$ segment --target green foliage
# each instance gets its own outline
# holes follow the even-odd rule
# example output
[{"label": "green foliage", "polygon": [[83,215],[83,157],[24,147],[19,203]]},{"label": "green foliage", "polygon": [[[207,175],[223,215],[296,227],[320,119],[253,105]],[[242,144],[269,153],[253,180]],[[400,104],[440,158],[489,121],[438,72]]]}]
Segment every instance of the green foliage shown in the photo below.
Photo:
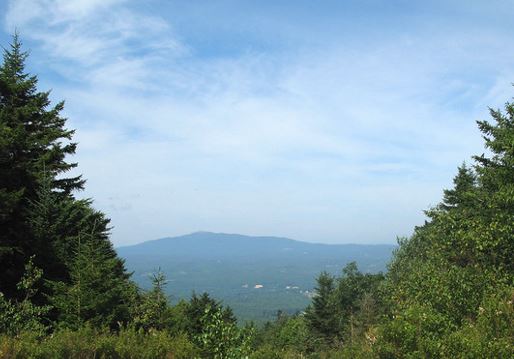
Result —
[{"label": "green foliage", "polygon": [[66,130],[62,102],[50,108],[48,92],[37,92],[37,78],[24,73],[26,56],[16,34],[0,68],[0,255],[3,271],[0,279],[0,357],[13,358],[334,358],[451,358],[514,358],[514,175],[514,104],[506,103],[504,112],[491,109],[492,122],[477,122],[491,156],[475,156],[473,168],[463,163],[454,179],[454,187],[444,191],[442,203],[426,211],[428,220],[407,239],[401,239],[386,275],[361,273],[354,262],[347,264],[339,278],[323,271],[318,277],[315,296],[304,314],[289,316],[279,313],[275,322],[266,324],[256,335],[254,326],[238,327],[232,310],[204,293],[171,307],[164,291],[166,280],[161,271],[153,276],[153,289],[144,293],[135,287],[108,239],[109,221],[104,214],[93,209],[91,200],[75,200],[72,191],[84,187],[81,177],[66,178],[64,174],[77,165],[65,162],[65,157],[75,152],[75,144],[70,142],[74,131]]},{"label": "green foliage", "polygon": [[385,303],[382,298],[384,294],[381,287],[385,277],[380,273],[376,274],[362,273],[359,271],[355,262],[351,262],[344,267],[342,275],[337,281],[338,285],[335,293],[339,316],[340,316],[339,325],[341,329],[341,337],[346,342],[353,342],[356,337],[362,336],[365,331],[373,325],[377,323],[378,319],[383,313],[385,309]]},{"label": "green foliage", "polygon": [[393,319],[381,326],[378,335],[379,339],[374,348],[381,358],[404,358],[437,357],[440,355],[441,337],[450,333],[453,328],[449,319],[428,307],[413,305],[394,315]]},{"label": "green foliage", "polygon": [[280,321],[281,322],[278,326],[276,333],[273,339],[275,347],[282,348],[286,348],[290,350],[297,350],[303,352],[307,352],[311,350],[313,346],[313,340],[310,336],[310,333],[304,316],[299,315],[297,316],[289,317],[284,320]]},{"label": "green foliage", "polygon": [[0,291],[0,333],[5,333],[9,335],[17,335],[23,331],[30,330],[40,335],[44,334],[47,329],[45,322],[46,316],[50,308],[47,306],[38,306],[33,304],[31,300],[37,293],[37,286],[42,276],[42,271],[33,265],[33,258],[31,257],[25,267],[25,272],[21,280],[16,287],[24,294],[24,298],[20,301],[7,300]]},{"label": "green foliage", "polygon": [[311,335],[306,318],[302,315],[289,316],[278,313],[277,319],[273,322],[269,322],[257,333],[256,340],[256,345],[259,347],[269,348],[264,351],[275,350],[277,353],[282,352],[292,352],[305,353],[312,352],[319,342],[318,338]]},{"label": "green foliage", "polygon": [[514,357],[514,307],[513,303],[514,299],[514,290],[499,290],[497,293],[487,297],[478,309],[476,320],[467,322],[459,329],[444,339],[443,357],[456,357],[465,352],[468,358],[509,358]]},{"label": "green foliage", "polygon": [[311,307],[307,308],[305,317],[311,332],[315,337],[322,338],[326,344],[339,342],[352,343],[357,337],[361,337],[367,329],[378,322],[379,318],[384,312],[386,303],[383,299],[382,285],[385,277],[381,274],[364,274],[359,271],[355,262],[351,262],[344,267],[341,277],[335,278],[323,272],[318,278],[318,285]]},{"label": "green foliage", "polygon": [[237,321],[230,307],[223,307],[221,303],[210,297],[208,293],[204,293],[199,296],[195,293],[193,293],[191,298],[185,309],[185,315],[187,318],[186,331],[191,337],[195,337],[203,332],[203,322],[206,312],[221,312],[223,321],[229,324],[235,324]]},{"label": "green foliage", "polygon": [[[126,302],[112,293],[120,292],[122,286],[130,286],[123,262],[119,260],[108,238],[108,220],[102,213],[92,209],[90,200],[76,200],[72,192],[83,188],[84,182],[80,176],[66,177],[66,172],[76,167],[76,163],[68,163],[65,156],[75,154],[76,144],[71,142],[74,131],[65,128],[66,119],[60,115],[63,108],[62,101],[51,107],[48,92],[37,92],[37,77],[25,73],[26,54],[16,34],[10,47],[4,51],[3,63],[0,67],[0,228],[0,260],[2,264],[2,277],[0,281],[0,291],[6,299],[22,303],[30,302],[39,307],[48,304],[50,297],[55,307],[50,313],[50,319],[65,318],[68,323],[74,322],[75,327],[84,318],[92,318],[97,325],[114,325],[115,321],[126,320],[121,313],[126,311]],[[25,294],[15,285],[23,275],[23,264],[30,258],[42,271],[42,278],[55,284],[51,286],[40,285],[30,299],[23,299]],[[76,302],[88,296],[97,304],[88,303],[90,313],[75,320],[70,320],[70,301]],[[104,289],[106,295],[94,300],[93,295]],[[77,285],[77,276],[84,276],[83,284]],[[85,262],[90,259],[98,269],[94,269]],[[105,276],[105,285],[100,283],[100,276]],[[79,238],[85,247],[79,248]],[[88,285],[96,290],[86,291]],[[83,254],[77,257],[76,253],[81,250]],[[89,258],[83,257],[89,250]],[[93,283],[96,275],[98,284]]]},{"label": "green foliage", "polygon": [[336,306],[334,277],[326,272],[322,272],[317,279],[317,286],[315,289],[315,295],[312,301],[312,305],[307,308],[306,313],[306,317],[309,328],[314,334],[328,341],[333,339],[337,335],[338,329],[338,320]]},{"label": "green foliage", "polygon": [[62,282],[50,282],[54,294],[50,297],[50,301],[57,310],[59,325],[68,328],[77,329],[87,322],[96,328],[105,327],[116,328],[129,321],[130,306],[133,299],[134,289],[124,277],[120,277],[117,272],[119,263],[117,258],[112,258],[107,247],[102,246],[103,242],[89,241],[78,244],[74,260],[70,268],[70,274],[71,280],[69,284]]},{"label": "green foliage", "polygon": [[25,332],[16,337],[0,336],[0,358],[61,358],[65,359],[82,358],[132,358],[136,359],[143,358],[153,359],[158,358],[165,358],[188,359],[197,357],[198,352],[194,345],[184,336],[172,336],[162,331],[154,331],[146,334],[132,329],[123,329],[114,334],[106,330],[96,330],[87,326],[75,331],[67,330],[59,330],[52,335],[42,338],[31,332]]},{"label": "green foliage", "polygon": [[202,332],[195,337],[195,342],[199,343],[202,353],[202,357],[206,358],[221,359],[238,359],[247,357],[251,351],[251,345],[253,333],[252,328],[238,328],[234,321],[227,321],[221,307],[216,308],[208,307],[201,319],[201,324]]},{"label": "green foliage", "polygon": [[172,312],[169,306],[168,300],[164,291],[164,288],[166,284],[166,279],[163,273],[160,270],[152,276],[153,287],[152,290],[142,294],[139,306],[137,308],[133,322],[136,327],[141,328],[147,331],[151,329],[158,330],[170,329],[173,325]]},{"label": "green foliage", "polygon": [[442,192],[444,193],[443,200],[439,207],[444,210],[448,210],[458,208],[460,209],[465,208],[469,209],[476,205],[476,197],[475,193],[477,188],[477,177],[473,170],[464,163],[458,168],[458,172],[453,180],[454,188],[452,189],[446,189]]},{"label": "green foliage", "polygon": [[442,204],[426,212],[430,220],[423,226],[417,228],[410,239],[401,241],[389,269],[387,287],[392,305],[391,320],[382,325],[376,348],[382,357],[407,357],[411,356],[454,357],[467,353],[471,357],[509,357],[514,339],[513,331],[498,329],[514,327],[514,321],[508,307],[497,309],[492,316],[485,316],[485,308],[507,303],[498,299],[506,292],[512,293],[514,286],[514,262],[511,257],[514,252],[514,105],[507,102],[504,113],[498,110],[490,110],[494,122],[481,121],[477,124],[484,135],[486,147],[491,151],[492,157],[476,156],[474,170],[463,164],[454,180],[454,188],[445,191]]},{"label": "green foliage", "polygon": [[188,304],[185,300],[180,300],[177,304],[168,307],[167,312],[169,323],[167,329],[170,334],[175,335],[185,333],[189,336],[188,328],[190,320],[187,315]]},{"label": "green foliage", "polygon": [[249,355],[249,359],[297,359],[308,358],[305,356],[299,351],[292,349],[278,349],[273,346],[267,344],[260,347]]},{"label": "green foliage", "polygon": [[[36,189],[35,199],[29,201],[27,220],[33,237],[34,249],[38,254],[38,261],[45,269],[45,279],[55,281],[63,281],[67,283],[70,279],[69,270],[73,265],[79,242],[84,243],[88,241],[96,242],[112,259],[116,258],[116,254],[108,238],[109,230],[109,221],[104,214],[93,209],[90,200],[77,200],[69,196],[64,196],[51,190],[50,184],[51,178],[45,174],[42,179],[41,185]],[[127,276],[124,272],[122,260],[116,259],[118,262],[116,272],[120,277]]]},{"label": "green foliage", "polygon": [[413,305],[401,311],[390,320],[381,326],[379,335],[380,339],[374,347],[376,354],[383,358],[402,358],[435,357],[445,358],[454,357],[461,357],[465,352],[466,358],[503,358],[511,357],[514,353],[514,326],[514,311],[512,301],[514,292],[505,290],[486,298],[484,302],[478,308],[476,319],[469,319],[459,327],[454,326],[451,319],[428,307]]},{"label": "green foliage", "polygon": [[[46,256],[36,251],[43,247],[37,243],[30,229],[28,217],[29,202],[37,197],[36,193],[44,176],[51,176],[50,188],[64,196],[69,195],[72,191],[83,187],[84,181],[79,177],[67,177],[63,175],[77,164],[65,162],[65,156],[75,153],[76,144],[70,142],[74,132],[65,128],[65,119],[60,114],[63,108],[62,101],[50,108],[49,92],[37,92],[37,77],[25,73],[25,61],[28,53],[23,52],[17,34],[9,48],[4,50],[3,62],[0,66],[0,228],[0,258],[3,269],[0,291],[10,298],[18,296],[16,285],[23,272],[23,265],[31,255],[36,254],[36,262]],[[37,265],[41,267],[46,275],[46,267],[38,262]]]}]

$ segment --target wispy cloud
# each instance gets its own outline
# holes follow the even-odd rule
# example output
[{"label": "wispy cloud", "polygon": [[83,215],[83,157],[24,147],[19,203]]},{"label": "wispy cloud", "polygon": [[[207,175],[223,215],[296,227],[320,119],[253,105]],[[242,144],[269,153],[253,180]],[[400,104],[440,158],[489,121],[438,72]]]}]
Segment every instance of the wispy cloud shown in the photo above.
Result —
[{"label": "wispy cloud", "polygon": [[[77,158],[81,170],[89,180],[86,193],[113,218],[115,243],[127,243],[201,229],[252,234],[274,234],[315,241],[391,242],[422,221],[422,210],[438,201],[443,186],[448,186],[458,163],[483,149],[473,120],[486,116],[486,106],[500,104],[507,99],[514,72],[510,66],[514,51],[507,45],[513,39],[509,32],[482,24],[478,29],[463,23],[458,29],[443,19],[417,18],[421,25],[412,22],[408,31],[374,28],[372,33],[341,34],[341,38],[325,32],[311,33],[303,44],[287,24],[268,22],[277,34],[283,33],[274,43],[235,52],[208,55],[165,13],[177,5],[164,6],[165,2],[153,2],[149,9],[129,1],[73,1],[26,0],[10,2],[5,22],[6,31],[18,26],[41,67],[54,70],[39,75],[54,88],[54,97],[67,99],[67,112],[80,144]],[[205,33],[204,42],[220,40],[211,33]],[[383,29],[380,38],[373,35]]]}]

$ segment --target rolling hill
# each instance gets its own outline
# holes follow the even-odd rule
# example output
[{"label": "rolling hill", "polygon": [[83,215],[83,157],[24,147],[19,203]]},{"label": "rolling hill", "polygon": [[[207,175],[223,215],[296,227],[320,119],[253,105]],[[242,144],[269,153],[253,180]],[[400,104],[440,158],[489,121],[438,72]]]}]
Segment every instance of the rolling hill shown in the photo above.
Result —
[{"label": "rolling hill", "polygon": [[173,300],[189,297],[193,291],[200,293],[205,291],[233,308],[236,315],[242,320],[251,320],[261,322],[272,318],[278,310],[292,313],[303,310],[309,303],[317,275],[323,270],[337,275],[348,262],[356,261],[363,272],[373,272],[384,271],[395,246],[391,245],[324,244],[303,242],[285,238],[271,237],[255,237],[233,234],[198,232],[183,236],[153,240],[134,245],[117,248],[119,255],[126,260],[127,269],[134,272],[133,279],[144,288],[150,287],[150,274],[160,268],[168,278],[167,291]]}]

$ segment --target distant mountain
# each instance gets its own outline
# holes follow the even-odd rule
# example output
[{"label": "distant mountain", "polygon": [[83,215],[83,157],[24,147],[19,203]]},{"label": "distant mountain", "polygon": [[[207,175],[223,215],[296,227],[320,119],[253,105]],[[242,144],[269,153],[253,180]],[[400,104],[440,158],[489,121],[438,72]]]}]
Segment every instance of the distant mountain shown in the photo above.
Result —
[{"label": "distant mountain", "polygon": [[117,248],[119,255],[126,260],[127,268],[135,273],[133,279],[146,289],[150,284],[149,275],[160,267],[169,280],[167,288],[168,292],[173,299],[188,298],[192,292],[207,292],[231,306],[239,317],[244,320],[262,321],[271,318],[279,309],[291,313],[304,309],[309,302],[317,275],[323,270],[337,275],[348,262],[356,261],[363,272],[373,272],[384,271],[395,246],[389,245],[327,244],[303,242],[285,238],[271,237],[255,237],[233,234],[198,232],[187,235],[144,242],[136,245]]}]

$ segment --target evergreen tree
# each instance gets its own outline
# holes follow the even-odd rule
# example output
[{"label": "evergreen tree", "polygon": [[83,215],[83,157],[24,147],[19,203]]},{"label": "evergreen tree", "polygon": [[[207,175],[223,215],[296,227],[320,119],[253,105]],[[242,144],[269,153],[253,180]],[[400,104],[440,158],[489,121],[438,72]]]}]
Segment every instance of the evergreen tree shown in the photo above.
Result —
[{"label": "evergreen tree", "polygon": [[171,329],[172,324],[171,312],[166,294],[164,290],[166,283],[166,277],[160,270],[152,276],[152,280],[153,286],[151,290],[143,294],[134,319],[134,324],[138,327],[147,330],[153,329],[158,330]]},{"label": "evergreen tree", "polygon": [[476,240],[475,244],[478,249],[478,260],[485,264],[491,265],[496,269],[508,274],[512,284],[514,275],[514,262],[511,257],[514,252],[514,103],[506,102],[504,112],[497,110],[490,110],[493,122],[483,121],[478,122],[479,128],[483,134],[485,145],[491,152],[492,156],[488,157],[483,154],[474,158],[477,163],[476,168],[480,185],[481,216],[476,227]]},{"label": "evergreen tree", "polygon": [[39,263],[39,254],[35,249],[45,248],[34,244],[34,237],[29,227],[28,215],[29,203],[36,198],[37,191],[44,175],[49,175],[51,179],[50,188],[63,196],[70,194],[73,190],[82,189],[84,182],[80,176],[64,177],[65,173],[75,167],[76,163],[69,163],[64,159],[75,152],[76,144],[71,142],[73,131],[65,128],[65,119],[60,114],[63,108],[63,101],[51,107],[48,92],[38,92],[37,87],[37,77],[25,73],[25,61],[28,53],[22,51],[19,37],[15,34],[10,48],[4,51],[3,62],[0,68],[0,228],[0,259],[3,271],[0,283],[0,291],[10,298],[16,294],[16,284],[23,273],[23,265],[31,255],[36,254],[34,261],[45,271],[44,263]]},{"label": "evergreen tree", "polygon": [[[114,320],[124,320],[127,303],[121,288],[131,288],[123,262],[118,257],[109,240],[109,221],[104,214],[93,209],[90,200],[76,200],[72,191],[83,189],[84,181],[80,176],[66,177],[66,173],[77,165],[67,162],[65,157],[75,153],[76,144],[71,142],[74,131],[65,128],[66,119],[60,115],[63,108],[63,101],[51,106],[48,92],[38,92],[37,87],[37,77],[24,72],[27,53],[22,51],[19,37],[15,34],[10,48],[4,51],[3,63],[0,67],[0,228],[0,260],[2,267],[0,290],[6,297],[21,300],[24,294],[15,286],[23,274],[23,265],[30,257],[36,267],[41,268],[43,279],[53,284],[49,286],[40,286],[40,291],[30,299],[34,304],[45,305],[49,298],[57,305],[52,312],[53,318],[60,317],[77,324],[88,318],[100,323],[98,316],[86,312],[73,320],[66,306],[65,293],[80,297],[88,293],[79,290],[77,275],[84,272],[85,278],[100,280],[104,273],[108,288],[98,285],[95,289],[105,288],[107,295],[105,303],[87,304],[99,311],[97,315],[108,315],[102,322],[112,325]],[[53,290],[57,290],[56,298],[52,298]],[[86,263],[90,259],[96,268]],[[96,286],[90,283],[93,293]]]},{"label": "evergreen tree", "polygon": [[50,282],[54,294],[50,297],[53,306],[57,309],[59,325],[74,329],[80,328],[86,322],[96,327],[105,327],[116,328],[129,321],[130,308],[135,295],[135,289],[130,282],[118,274],[119,261],[111,256],[107,247],[101,242],[90,240],[83,243],[79,242],[74,260],[70,268],[71,283],[57,282]]},{"label": "evergreen tree", "polygon": [[54,281],[68,281],[70,277],[68,272],[74,261],[74,255],[77,251],[77,247],[80,239],[82,243],[93,241],[98,244],[109,258],[117,262],[115,273],[121,277],[129,278],[125,270],[123,260],[119,259],[109,239],[109,220],[103,213],[92,208],[90,199],[77,200],[70,196],[62,197],[43,186],[39,192],[38,198],[30,203],[28,219],[35,243],[40,247],[46,247],[38,252],[41,261],[45,266],[45,278]]},{"label": "evergreen tree", "polygon": [[322,272],[316,280],[317,286],[315,289],[315,295],[312,300],[312,304],[307,308],[306,315],[306,319],[309,327],[313,334],[319,336],[328,341],[332,341],[337,336],[339,327],[338,322],[338,314],[335,299],[335,286],[333,276],[326,272]]},{"label": "evergreen tree", "polygon": [[339,316],[339,326],[343,339],[349,340],[353,341],[354,337],[378,321],[378,317],[384,309],[384,305],[380,288],[384,278],[383,274],[364,274],[359,271],[356,262],[349,262],[343,269],[341,277],[337,278],[337,287],[335,291],[335,299]]},{"label": "evergreen tree", "polygon": [[458,172],[453,180],[454,188],[444,190],[443,200],[440,206],[441,209],[447,210],[458,207],[465,207],[469,208],[475,205],[474,200],[477,187],[476,181],[477,181],[475,173],[464,163],[458,168]]}]

